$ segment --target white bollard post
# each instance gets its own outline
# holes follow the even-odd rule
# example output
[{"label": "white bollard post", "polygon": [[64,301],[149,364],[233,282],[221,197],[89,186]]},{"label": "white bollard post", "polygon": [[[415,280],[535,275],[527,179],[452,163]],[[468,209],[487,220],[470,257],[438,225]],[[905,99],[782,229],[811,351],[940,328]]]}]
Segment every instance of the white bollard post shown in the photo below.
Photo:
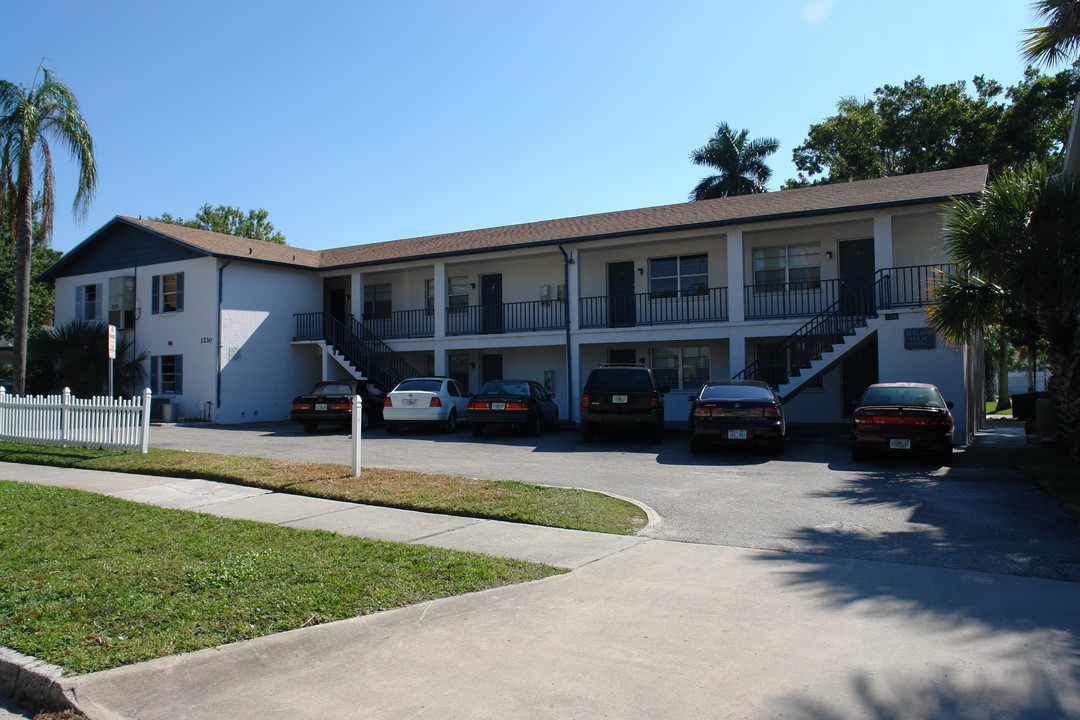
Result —
[{"label": "white bollard post", "polygon": [[352,406],[352,476],[359,477],[361,473],[361,437],[362,413],[363,399],[358,395],[354,395]]},{"label": "white bollard post", "polygon": [[150,388],[146,387],[144,391],[142,401],[140,428],[141,435],[140,442],[140,453],[145,455],[148,451],[149,430],[150,422],[150,411],[152,394]]}]

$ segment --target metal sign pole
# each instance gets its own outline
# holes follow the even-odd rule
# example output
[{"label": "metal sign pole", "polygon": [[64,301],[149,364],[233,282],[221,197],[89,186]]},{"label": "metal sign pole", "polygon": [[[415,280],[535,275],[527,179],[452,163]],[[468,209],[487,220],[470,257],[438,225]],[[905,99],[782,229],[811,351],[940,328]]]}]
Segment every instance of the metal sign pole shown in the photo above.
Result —
[{"label": "metal sign pole", "polygon": [[113,374],[114,376],[114,361],[116,353],[116,326],[112,325],[108,325],[108,345],[107,349],[108,353],[108,394],[110,398],[114,397]]}]

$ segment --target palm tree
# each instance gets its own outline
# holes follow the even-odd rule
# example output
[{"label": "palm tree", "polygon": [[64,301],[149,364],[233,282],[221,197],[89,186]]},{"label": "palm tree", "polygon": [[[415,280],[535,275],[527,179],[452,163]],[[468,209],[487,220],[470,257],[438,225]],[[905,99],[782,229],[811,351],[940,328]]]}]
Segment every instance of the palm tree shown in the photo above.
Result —
[{"label": "palm tree", "polygon": [[716,132],[706,145],[693,151],[690,156],[691,162],[716,169],[720,173],[702,179],[690,194],[690,199],[694,201],[765,192],[765,184],[771,176],[771,169],[765,164],[764,159],[779,149],[779,141],[774,138],[762,138],[748,141],[748,130],[744,129],[737,133],[722,121],[717,127]]},{"label": "palm tree", "polygon": [[40,241],[47,244],[50,238],[55,207],[54,179],[49,141],[54,139],[66,148],[79,167],[77,192],[72,206],[76,218],[84,218],[96,188],[97,172],[91,135],[79,109],[77,99],[70,89],[43,67],[39,67],[32,86],[27,87],[0,80],[0,205],[7,209],[16,251],[16,282],[13,380],[15,392],[21,394],[25,391],[26,353],[29,308],[35,172],[34,160],[40,161],[41,190],[39,195],[40,211]]},{"label": "palm tree", "polygon": [[1001,321],[1008,306],[1032,318],[1048,346],[1047,361],[1052,374],[1048,388],[1054,405],[1057,437],[1075,459],[1080,462],[1080,264],[1080,177],[1070,172],[1051,176],[1043,167],[999,175],[977,200],[958,199],[951,202],[945,228],[947,252],[961,272],[946,279],[930,311],[930,323],[950,338],[966,339],[985,326]]},{"label": "palm tree", "polygon": [[1027,37],[1021,44],[1021,49],[1024,59],[1030,62],[1050,65],[1060,62],[1072,62],[1080,48],[1080,0],[1036,0],[1032,5],[1036,15],[1045,19],[1048,25],[1024,30]]}]

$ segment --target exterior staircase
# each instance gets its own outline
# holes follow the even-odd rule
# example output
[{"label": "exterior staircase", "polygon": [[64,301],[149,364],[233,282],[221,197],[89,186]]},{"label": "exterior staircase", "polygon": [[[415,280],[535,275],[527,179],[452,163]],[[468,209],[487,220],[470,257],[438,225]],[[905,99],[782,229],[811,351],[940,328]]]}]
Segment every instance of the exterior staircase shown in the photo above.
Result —
[{"label": "exterior staircase", "polygon": [[770,383],[785,403],[800,393],[809,382],[834,366],[874,337],[878,328],[880,311],[892,308],[921,306],[929,303],[933,284],[946,274],[956,271],[954,266],[912,266],[879,270],[871,280],[846,292],[834,303],[809,321],[777,346],[735,375],[733,379],[753,379]]},{"label": "exterior staircase", "polygon": [[322,344],[333,358],[356,379],[373,381],[388,393],[403,379],[423,375],[351,315],[347,324],[327,313],[295,313],[296,331],[294,342],[307,341]]}]

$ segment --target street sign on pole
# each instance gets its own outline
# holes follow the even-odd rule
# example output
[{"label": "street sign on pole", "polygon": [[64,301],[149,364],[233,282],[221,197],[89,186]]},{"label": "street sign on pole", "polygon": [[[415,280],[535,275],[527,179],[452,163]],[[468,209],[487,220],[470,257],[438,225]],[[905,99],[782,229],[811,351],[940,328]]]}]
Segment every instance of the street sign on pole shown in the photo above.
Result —
[{"label": "street sign on pole", "polygon": [[110,324],[108,327],[108,341],[107,345],[108,365],[108,387],[109,397],[114,397],[113,376],[113,367],[116,354],[116,326]]}]

